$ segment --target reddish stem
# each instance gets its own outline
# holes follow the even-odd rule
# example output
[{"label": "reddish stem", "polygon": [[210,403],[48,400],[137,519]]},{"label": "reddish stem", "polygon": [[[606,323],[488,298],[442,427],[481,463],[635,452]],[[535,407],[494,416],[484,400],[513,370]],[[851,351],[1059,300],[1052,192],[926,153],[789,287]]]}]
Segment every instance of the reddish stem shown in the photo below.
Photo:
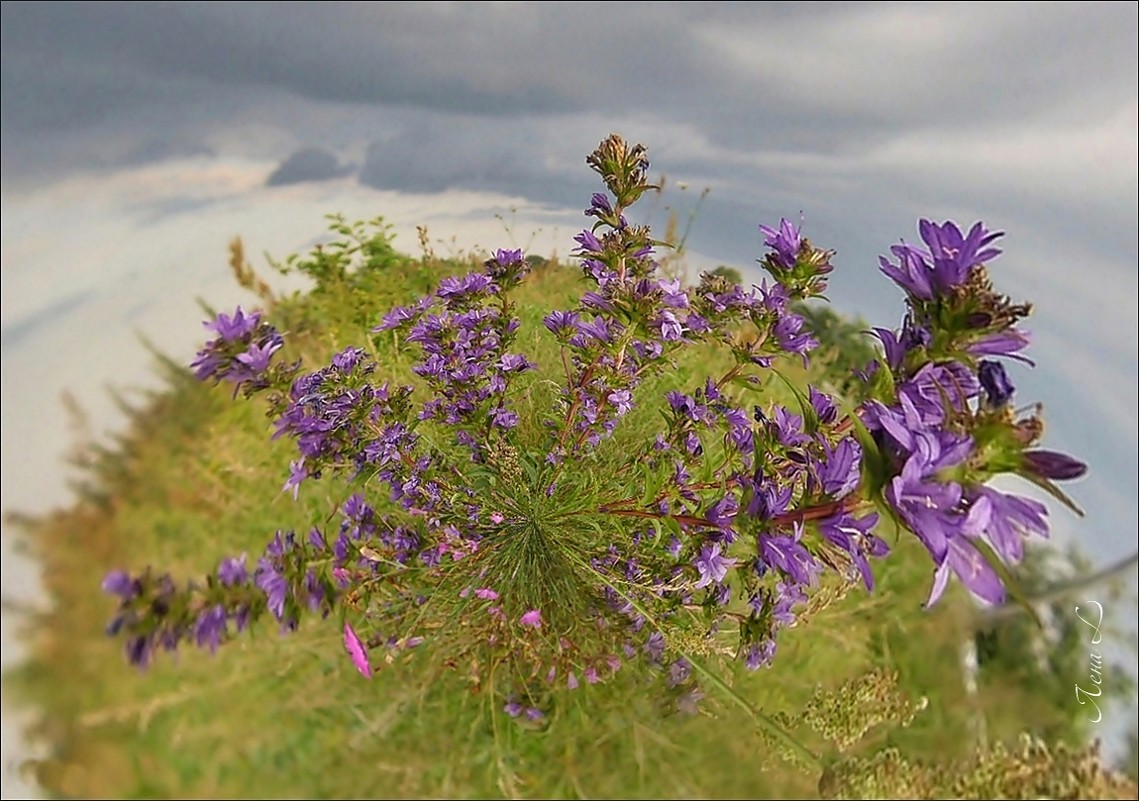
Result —
[{"label": "reddish stem", "polygon": [[[786,512],[771,518],[769,522],[777,526],[823,519],[853,508],[860,501],[856,495],[852,494],[842,499]],[[598,509],[601,513],[640,518],[655,519],[671,518],[682,524],[712,528],[719,528],[716,524],[704,518],[688,515],[667,515],[650,511],[604,504]]]}]

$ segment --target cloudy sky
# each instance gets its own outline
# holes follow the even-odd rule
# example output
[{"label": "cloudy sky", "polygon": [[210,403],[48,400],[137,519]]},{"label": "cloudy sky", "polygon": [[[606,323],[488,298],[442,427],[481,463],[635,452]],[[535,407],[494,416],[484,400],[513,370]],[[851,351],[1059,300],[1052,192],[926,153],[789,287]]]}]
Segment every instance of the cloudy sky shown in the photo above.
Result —
[{"label": "cloudy sky", "polygon": [[[899,322],[902,295],[877,271],[877,255],[902,238],[915,239],[918,217],[985,222],[1008,233],[992,273],[1002,291],[1034,302],[1034,371],[1014,369],[1019,401],[1045,401],[1049,443],[1087,458],[1092,475],[1071,491],[1090,512],[1081,522],[1056,509],[1056,535],[1078,541],[1098,566],[1134,550],[1137,525],[1137,166],[1139,103],[1136,3],[460,3],[62,4],[5,2],[2,7],[2,172],[3,508],[38,509],[66,498],[58,463],[71,435],[58,396],[67,389],[91,412],[97,431],[119,423],[104,387],[144,386],[150,378],[140,333],[177,358],[189,358],[202,336],[195,296],[221,307],[244,300],[225,269],[226,242],[240,234],[249,253],[286,254],[318,241],[328,212],[359,218],[384,215],[404,252],[417,253],[415,226],[426,224],[438,252],[516,246],[544,255],[569,252],[590,194],[600,188],[583,157],[611,131],[644,143],[669,188],[641,217],[661,225],[671,207],[685,217],[707,189],[687,242],[694,267],[732,264],[751,276],[762,246],[756,225],[802,216],[812,242],[838,250],[831,296],[838,309],[881,326]],[[4,591],[25,587],[27,573],[4,550]]]}]

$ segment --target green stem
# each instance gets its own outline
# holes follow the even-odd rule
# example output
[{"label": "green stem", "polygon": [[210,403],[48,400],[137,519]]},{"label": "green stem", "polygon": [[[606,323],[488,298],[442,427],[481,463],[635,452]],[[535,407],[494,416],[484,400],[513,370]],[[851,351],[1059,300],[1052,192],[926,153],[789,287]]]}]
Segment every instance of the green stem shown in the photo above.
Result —
[{"label": "green stem", "polygon": [[714,671],[691,657],[685,656],[693,668],[749,714],[760,729],[769,737],[782,746],[808,769],[819,774],[823,769],[823,763],[820,757],[797,740],[772,718],[752,705],[731,687]]}]

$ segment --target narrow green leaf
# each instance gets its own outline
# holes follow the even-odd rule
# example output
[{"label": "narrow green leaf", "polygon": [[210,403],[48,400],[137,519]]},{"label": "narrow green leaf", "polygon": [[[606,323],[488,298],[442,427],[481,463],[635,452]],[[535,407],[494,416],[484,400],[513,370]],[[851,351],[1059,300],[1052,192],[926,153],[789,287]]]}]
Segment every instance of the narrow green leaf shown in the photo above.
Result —
[{"label": "narrow green leaf", "polygon": [[879,496],[890,477],[887,461],[874,439],[870,431],[855,413],[849,413],[848,418],[852,422],[855,436],[863,451],[862,466],[863,480],[868,491],[873,496]]},{"label": "narrow green leaf", "polygon": [[1020,476],[1042,489],[1065,506],[1075,514],[1080,517],[1085,517],[1085,512],[1077,504],[1052,481],[1029,473],[1016,473]]},{"label": "narrow green leaf", "polygon": [[520,460],[529,480],[531,487],[537,487],[539,477],[538,470],[528,455],[523,455]]},{"label": "narrow green leaf", "polygon": [[653,529],[654,534],[653,539],[653,546],[655,547],[659,546],[663,534],[663,530],[661,522],[659,518],[650,518],[650,524]]},{"label": "narrow green leaf", "polygon": [[817,431],[819,424],[817,412],[811,404],[806,394],[801,391],[798,386],[777,369],[772,368],[772,373],[782,381],[792,393],[798,402],[804,421],[804,431],[808,434],[813,434]]}]

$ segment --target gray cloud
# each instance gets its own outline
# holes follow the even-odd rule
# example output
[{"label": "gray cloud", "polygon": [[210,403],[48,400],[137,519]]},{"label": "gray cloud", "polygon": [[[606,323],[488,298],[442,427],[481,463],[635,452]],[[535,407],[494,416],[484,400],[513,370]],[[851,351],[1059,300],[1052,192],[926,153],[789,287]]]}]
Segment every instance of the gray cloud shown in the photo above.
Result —
[{"label": "gray cloud", "polygon": [[200,102],[202,86],[218,92],[271,91],[315,101],[374,107],[404,107],[497,118],[506,126],[517,117],[588,113],[638,113],[691,121],[713,144],[735,149],[773,148],[855,154],[900,125],[962,129],[1029,117],[1060,122],[1093,117],[1135,94],[1134,45],[1136,10],[1132,4],[1046,4],[1027,11],[1016,4],[844,4],[626,3],[601,9],[577,3],[196,4],[4,4],[4,126],[16,132],[82,126],[133,113],[146,104]]},{"label": "gray cloud", "polygon": [[342,165],[335,155],[318,148],[305,148],[294,153],[286,159],[271,173],[266,182],[268,186],[280,186],[306,182],[330,180],[350,174],[353,168],[349,165]]},{"label": "gray cloud", "polygon": [[358,161],[360,183],[377,189],[432,192],[451,188],[497,191],[537,204],[580,210],[599,182],[583,165],[584,155],[611,130],[648,144],[655,164],[694,190],[712,187],[687,244],[715,259],[750,269],[761,247],[756,224],[805,213],[809,232],[820,241],[843,242],[840,258],[855,269],[835,274],[834,298],[860,310],[886,309],[874,271],[876,255],[900,236],[913,236],[915,215],[982,217],[1018,236],[1038,236],[1057,244],[1080,240],[1087,259],[1118,272],[1136,245],[1135,119],[1139,87],[1135,4],[627,3],[451,3],[358,4],[3,4],[3,151],[4,183],[189,155],[217,154],[278,163],[271,183],[312,180],[341,174],[332,150]]},{"label": "gray cloud", "polygon": [[[1056,236],[1086,236],[1093,250],[1103,241],[1135,243],[1135,144],[1126,117],[1135,115],[1137,88],[1136,6],[1132,4],[626,3],[601,7],[576,3],[456,3],[360,4],[3,4],[3,163],[6,183],[47,170],[104,169],[183,154],[228,153],[280,163],[274,181],[335,174],[333,164],[298,160],[298,149],[314,143],[361,160],[360,183],[382,189],[432,191],[453,188],[500,191],[537,203],[580,208],[598,183],[583,165],[584,155],[611,129],[648,144],[655,164],[694,188],[713,187],[689,244],[727,262],[749,265],[758,251],[757,223],[803,212],[818,236],[847,242],[846,258],[872,266],[876,252],[913,227],[913,215],[1004,215],[1000,225],[1047,218]],[[835,278],[843,297],[860,302],[871,294],[860,280]]]}]

